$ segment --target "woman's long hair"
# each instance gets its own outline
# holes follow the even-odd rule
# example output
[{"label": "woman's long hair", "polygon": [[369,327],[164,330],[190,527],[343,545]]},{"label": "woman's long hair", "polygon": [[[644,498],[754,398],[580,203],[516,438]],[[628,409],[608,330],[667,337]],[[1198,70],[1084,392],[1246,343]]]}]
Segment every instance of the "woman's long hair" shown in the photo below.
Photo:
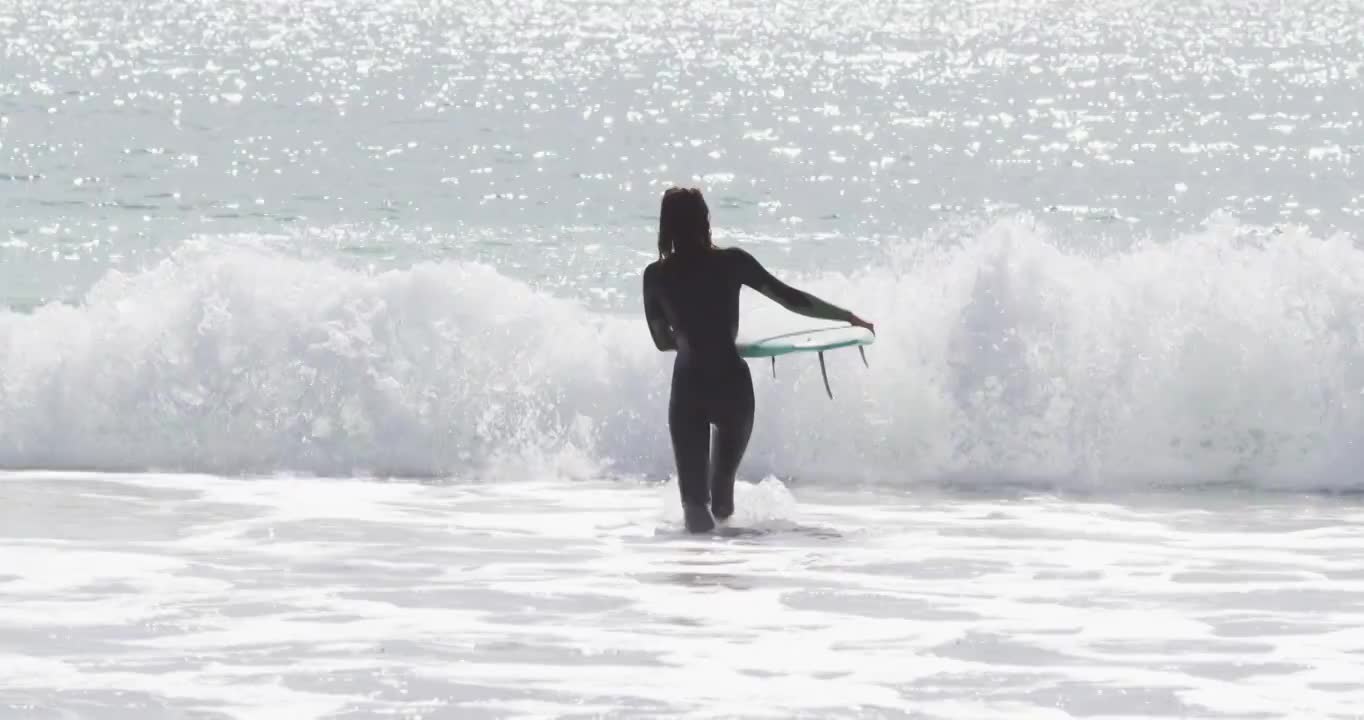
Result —
[{"label": "woman's long hair", "polygon": [[665,259],[674,255],[685,255],[713,248],[708,207],[699,189],[674,187],[665,191],[662,199],[659,225],[658,246],[660,258]]}]

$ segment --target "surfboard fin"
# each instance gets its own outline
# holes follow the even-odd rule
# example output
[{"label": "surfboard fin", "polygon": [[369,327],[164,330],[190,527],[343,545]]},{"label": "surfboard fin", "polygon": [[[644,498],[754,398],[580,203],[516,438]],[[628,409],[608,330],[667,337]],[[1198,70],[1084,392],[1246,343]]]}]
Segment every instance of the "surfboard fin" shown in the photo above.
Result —
[{"label": "surfboard fin", "polygon": [[869,368],[869,364],[865,352],[865,348],[862,346],[858,346],[858,350],[865,367]]},{"label": "surfboard fin", "polygon": [[824,355],[822,351],[818,353],[819,362],[825,388],[829,398],[832,399],[833,397],[828,378],[826,365]]}]

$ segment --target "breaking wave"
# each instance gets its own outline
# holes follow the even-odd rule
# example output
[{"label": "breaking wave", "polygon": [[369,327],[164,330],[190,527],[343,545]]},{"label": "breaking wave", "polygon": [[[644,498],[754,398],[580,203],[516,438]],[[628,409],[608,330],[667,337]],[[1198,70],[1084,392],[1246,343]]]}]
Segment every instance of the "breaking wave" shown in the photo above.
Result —
[{"label": "breaking wave", "polygon": [[[770,473],[817,482],[1032,482],[1086,488],[1203,484],[1340,490],[1362,487],[1352,471],[1364,454],[1364,253],[1351,238],[1259,231],[1216,220],[1197,234],[1100,250],[1062,241],[1026,218],[1010,218],[963,233],[909,239],[886,249],[883,261],[853,273],[806,276],[797,283],[877,321],[879,337],[865,370],[853,351],[828,355],[835,399],[825,397],[814,358],[795,356],[778,361],[776,379],[755,362],[758,416],[745,476]],[[110,272],[76,305],[50,304],[28,312],[0,311],[0,467],[361,474],[458,478],[527,473],[665,475],[672,470],[665,421],[670,356],[655,352],[638,314],[608,314],[536,289],[487,265],[450,261],[374,273],[222,239],[188,244],[164,262],[137,274]],[[807,324],[746,293],[744,335],[769,334]]]}]

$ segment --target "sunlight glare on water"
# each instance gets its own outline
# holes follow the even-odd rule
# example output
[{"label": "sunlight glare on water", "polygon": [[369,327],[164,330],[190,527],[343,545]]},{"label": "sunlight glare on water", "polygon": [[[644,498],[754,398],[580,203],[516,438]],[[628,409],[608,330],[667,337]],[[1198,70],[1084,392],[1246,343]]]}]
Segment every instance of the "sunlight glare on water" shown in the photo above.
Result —
[{"label": "sunlight glare on water", "polygon": [[0,6],[7,64],[0,81],[0,199],[9,236],[0,249],[13,300],[75,295],[105,267],[160,256],[192,232],[281,232],[297,245],[353,253],[380,264],[457,253],[495,258],[523,276],[551,280],[566,262],[587,278],[571,287],[620,286],[613,273],[634,262],[660,189],[676,181],[706,186],[723,233],[803,241],[795,266],[856,267],[871,257],[859,244],[985,213],[1025,211],[1106,234],[1183,232],[1220,210],[1249,222],[1305,224],[1321,235],[1357,227],[1364,210],[1360,174],[1363,12],[1354,2],[1243,3],[839,2],[579,3],[240,2],[102,3],[4,1]]}]

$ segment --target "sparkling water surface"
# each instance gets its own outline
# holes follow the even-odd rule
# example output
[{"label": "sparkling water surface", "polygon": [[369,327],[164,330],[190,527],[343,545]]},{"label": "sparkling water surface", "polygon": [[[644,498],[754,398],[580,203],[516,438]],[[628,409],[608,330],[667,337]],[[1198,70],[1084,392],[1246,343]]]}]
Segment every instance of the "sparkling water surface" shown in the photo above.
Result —
[{"label": "sparkling water surface", "polygon": [[583,293],[585,285],[629,286],[616,273],[639,264],[661,189],[674,182],[705,187],[723,233],[784,243],[773,259],[798,267],[860,267],[875,257],[870,247],[963,218],[1025,211],[1085,237],[1139,235],[1164,241],[1222,211],[1253,224],[1303,224],[1319,235],[1356,230],[1364,213],[1360,155],[1364,133],[1364,6],[1357,2],[1097,2],[1066,4],[1039,2],[506,2],[0,2],[5,68],[0,75],[0,194],[3,272],[10,302],[75,298],[110,265],[135,268],[197,233],[278,233],[298,245],[380,261],[453,256],[491,258],[509,272]]}]

